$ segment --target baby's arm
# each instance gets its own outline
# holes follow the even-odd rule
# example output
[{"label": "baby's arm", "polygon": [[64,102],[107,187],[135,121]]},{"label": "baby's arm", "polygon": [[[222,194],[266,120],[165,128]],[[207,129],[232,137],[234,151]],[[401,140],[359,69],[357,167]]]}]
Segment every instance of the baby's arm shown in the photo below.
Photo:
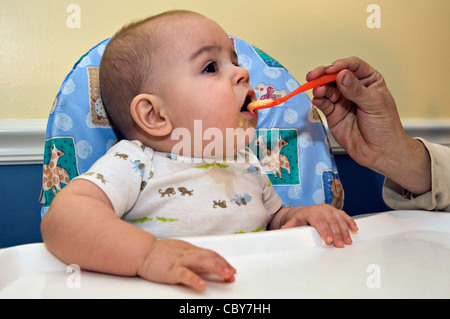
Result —
[{"label": "baby's arm", "polygon": [[69,184],[56,196],[42,222],[41,230],[44,241],[48,249],[60,259],[67,263],[79,265],[82,269],[125,276],[139,276],[150,281],[174,284],[182,284],[201,290],[207,285],[198,273],[209,273],[217,275],[228,282],[233,282],[236,271],[226,260],[213,251],[200,248],[180,240],[157,240],[153,235],[125,222],[117,217],[108,198],[99,187],[86,180],[76,180]]},{"label": "baby's arm", "polygon": [[315,227],[325,242],[329,244],[333,243],[334,247],[344,247],[344,244],[350,245],[352,241],[349,231],[356,232],[358,228],[355,221],[343,211],[326,204],[322,204],[318,205],[293,207],[282,207],[274,216],[269,226],[269,229],[281,229],[307,225]]}]

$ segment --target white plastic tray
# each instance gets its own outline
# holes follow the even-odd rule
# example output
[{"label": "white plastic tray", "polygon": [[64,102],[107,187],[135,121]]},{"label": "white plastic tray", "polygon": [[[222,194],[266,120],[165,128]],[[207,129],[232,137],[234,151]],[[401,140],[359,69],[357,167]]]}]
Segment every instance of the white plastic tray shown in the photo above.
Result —
[{"label": "white plastic tray", "polygon": [[359,233],[353,235],[353,245],[340,249],[324,245],[314,228],[308,227],[241,235],[197,237],[185,239],[195,244],[212,249],[223,255],[237,270],[236,282],[229,284],[210,281],[205,291],[198,293],[184,287],[156,284],[137,278],[120,277],[84,271],[74,272],[48,252],[43,244],[33,244],[13,247],[0,251],[0,298],[450,298],[450,214],[418,211],[397,211],[378,214],[357,219]]}]

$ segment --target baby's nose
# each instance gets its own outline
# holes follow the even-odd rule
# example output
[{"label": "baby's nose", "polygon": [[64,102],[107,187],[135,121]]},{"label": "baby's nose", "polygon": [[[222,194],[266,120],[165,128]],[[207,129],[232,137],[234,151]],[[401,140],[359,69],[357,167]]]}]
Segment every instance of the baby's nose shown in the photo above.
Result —
[{"label": "baby's nose", "polygon": [[248,83],[250,79],[250,76],[248,70],[242,67],[237,66],[236,69],[236,83],[238,84],[242,82],[243,83]]}]

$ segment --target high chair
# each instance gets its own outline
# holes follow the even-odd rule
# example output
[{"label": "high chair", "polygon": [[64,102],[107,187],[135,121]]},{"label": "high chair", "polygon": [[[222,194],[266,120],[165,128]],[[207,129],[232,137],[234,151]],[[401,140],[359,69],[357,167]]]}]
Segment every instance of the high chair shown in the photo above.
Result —
[{"label": "high chair", "polygon": [[[248,146],[266,164],[265,168],[271,182],[282,199],[284,205],[301,206],[326,203],[342,209],[344,194],[326,131],[319,115],[306,94],[302,93],[292,98],[280,106],[268,109],[260,110],[255,138]],[[54,196],[75,177],[83,173],[115,143],[117,136],[109,121],[102,103],[99,82],[99,66],[103,52],[110,39],[106,39],[95,46],[79,59],[65,79],[57,95],[50,113],[47,127],[43,166],[43,179],[41,195],[42,208],[41,217],[45,215]],[[256,92],[258,99],[269,99],[281,97],[296,89],[300,85],[281,64],[261,50],[238,38],[229,36],[236,50],[240,65],[250,72],[250,83]]]}]

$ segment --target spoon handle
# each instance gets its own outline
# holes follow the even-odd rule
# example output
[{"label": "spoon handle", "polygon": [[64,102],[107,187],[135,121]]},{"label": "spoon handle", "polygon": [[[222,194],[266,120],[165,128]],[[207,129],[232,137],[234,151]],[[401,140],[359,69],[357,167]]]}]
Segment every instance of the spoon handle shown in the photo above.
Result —
[{"label": "spoon handle", "polygon": [[292,97],[300,93],[328,83],[336,81],[337,76],[338,72],[336,72],[319,77],[308,82],[302,85],[293,91],[289,94],[282,97],[278,99],[270,100],[266,100],[256,101],[249,104],[249,109],[255,110],[272,107],[283,103]]}]

